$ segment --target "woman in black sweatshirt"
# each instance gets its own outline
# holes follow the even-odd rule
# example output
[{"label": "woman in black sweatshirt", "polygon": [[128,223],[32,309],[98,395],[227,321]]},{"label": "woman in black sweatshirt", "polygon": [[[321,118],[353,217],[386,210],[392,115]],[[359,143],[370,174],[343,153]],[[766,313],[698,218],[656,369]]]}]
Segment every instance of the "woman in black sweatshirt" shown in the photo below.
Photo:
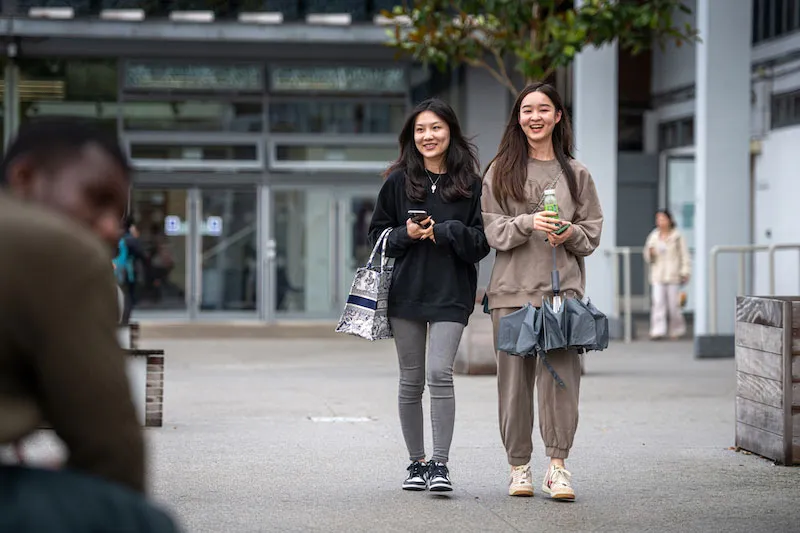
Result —
[{"label": "woman in black sweatshirt", "polygon": [[[481,208],[481,180],[475,147],[463,135],[457,118],[451,107],[436,98],[419,103],[408,118],[399,136],[400,156],[385,173],[386,180],[379,194],[369,231],[373,244],[385,228],[393,228],[387,239],[387,256],[395,258],[392,284],[389,295],[388,312],[394,336],[400,367],[399,403],[400,420],[411,463],[402,489],[413,490],[452,491],[447,464],[455,417],[455,403],[453,385],[453,365],[463,331],[474,308],[477,285],[477,263],[488,254],[490,249],[483,231]],[[426,375],[426,341],[428,337],[427,378],[430,395],[434,455],[427,463],[424,448],[422,398]],[[423,211],[421,215],[411,216],[408,211]]]}]

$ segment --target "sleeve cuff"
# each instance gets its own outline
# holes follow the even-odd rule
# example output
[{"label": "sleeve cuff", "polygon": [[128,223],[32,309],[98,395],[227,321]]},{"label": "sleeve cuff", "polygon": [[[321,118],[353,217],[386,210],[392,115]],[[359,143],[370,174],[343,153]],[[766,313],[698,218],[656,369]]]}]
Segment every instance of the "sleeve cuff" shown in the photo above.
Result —
[{"label": "sleeve cuff", "polygon": [[434,238],[437,245],[442,245],[447,244],[448,240],[448,233],[447,229],[450,221],[446,221],[440,223],[434,224],[433,231]]},{"label": "sleeve cuff", "polygon": [[570,235],[565,242],[565,244],[575,244],[578,239],[580,238],[583,231],[581,227],[576,224],[572,224],[572,231]]},{"label": "sleeve cuff", "polygon": [[534,232],[534,214],[527,214],[523,216],[523,226],[522,230],[527,236],[531,236]]}]

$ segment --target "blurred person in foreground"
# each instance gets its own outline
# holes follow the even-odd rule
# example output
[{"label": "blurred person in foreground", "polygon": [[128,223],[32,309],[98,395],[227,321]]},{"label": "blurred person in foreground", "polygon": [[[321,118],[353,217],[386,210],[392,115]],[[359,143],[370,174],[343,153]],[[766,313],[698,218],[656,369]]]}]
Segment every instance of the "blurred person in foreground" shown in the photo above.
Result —
[{"label": "blurred person in foreground", "polygon": [[125,357],[116,340],[118,309],[111,259],[120,237],[131,177],[126,159],[116,143],[82,122],[67,120],[45,120],[24,125],[6,152],[0,171],[0,311],[0,445],[14,443],[34,432],[44,421],[50,424],[65,445],[69,455],[63,469],[42,469],[20,465],[0,465],[0,531],[47,531],[51,533],[88,531],[163,532],[177,531],[170,518],[145,500],[145,449],[142,430],[135,412],[125,368]]},{"label": "blurred person in foreground", "polygon": [[686,324],[681,307],[681,287],[689,282],[691,271],[691,261],[685,239],[679,231],[669,210],[663,209],[656,213],[656,227],[646,239],[644,259],[650,266],[650,281],[652,288],[652,300],[650,338],[654,340],[662,339],[668,335],[670,339],[678,339],[686,333]]}]

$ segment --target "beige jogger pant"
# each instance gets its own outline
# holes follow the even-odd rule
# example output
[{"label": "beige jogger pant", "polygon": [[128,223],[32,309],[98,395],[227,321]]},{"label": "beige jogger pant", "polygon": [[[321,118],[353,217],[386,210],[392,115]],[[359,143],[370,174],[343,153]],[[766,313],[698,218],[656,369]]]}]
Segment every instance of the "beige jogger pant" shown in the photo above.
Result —
[{"label": "beige jogger pant", "polygon": [[494,344],[497,361],[500,435],[505,446],[510,466],[519,466],[529,463],[532,455],[532,433],[534,425],[533,400],[534,385],[538,390],[539,427],[548,457],[566,459],[572,446],[579,418],[579,391],[581,375],[580,357],[576,350],[551,351],[546,356],[548,361],[567,387],[562,389],[538,357],[524,358],[497,351],[497,332],[500,318],[518,310],[518,308],[499,308],[491,311],[494,334]]}]

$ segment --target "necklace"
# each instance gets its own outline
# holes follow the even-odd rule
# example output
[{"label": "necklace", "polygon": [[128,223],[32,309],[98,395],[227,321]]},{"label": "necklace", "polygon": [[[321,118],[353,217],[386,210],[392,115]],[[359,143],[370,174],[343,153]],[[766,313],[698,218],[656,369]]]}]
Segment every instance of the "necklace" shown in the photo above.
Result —
[{"label": "necklace", "polygon": [[431,183],[431,193],[435,193],[437,186],[438,182],[441,178],[443,174],[438,174],[435,183],[431,176],[431,174],[426,167],[425,171]]}]

